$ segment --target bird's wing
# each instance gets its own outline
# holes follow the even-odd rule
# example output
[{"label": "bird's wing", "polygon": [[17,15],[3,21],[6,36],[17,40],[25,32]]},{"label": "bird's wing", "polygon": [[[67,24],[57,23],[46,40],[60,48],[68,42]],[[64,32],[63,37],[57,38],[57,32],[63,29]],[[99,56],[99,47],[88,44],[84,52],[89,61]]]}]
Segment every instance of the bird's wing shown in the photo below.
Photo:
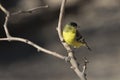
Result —
[{"label": "bird's wing", "polygon": [[80,42],[86,45],[86,46],[91,52],[91,49],[86,42],[84,38],[79,32],[77,29],[76,34],[76,41]]},{"label": "bird's wing", "polygon": [[79,42],[85,43],[85,41],[83,37],[78,31],[77,29],[76,34],[76,41],[80,41]]}]

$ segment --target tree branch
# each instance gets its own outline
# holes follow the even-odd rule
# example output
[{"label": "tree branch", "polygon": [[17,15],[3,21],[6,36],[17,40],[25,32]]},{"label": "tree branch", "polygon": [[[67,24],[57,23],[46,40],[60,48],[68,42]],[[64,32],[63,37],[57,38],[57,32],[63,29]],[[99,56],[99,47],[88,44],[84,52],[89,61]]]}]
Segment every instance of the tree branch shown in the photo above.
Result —
[{"label": "tree branch", "polygon": [[25,43],[32,46],[33,47],[37,49],[37,51],[41,51],[46,53],[52,55],[61,59],[65,59],[65,56],[58,54],[60,53],[53,52],[49,50],[45,49],[34,43],[29,40],[23,38],[15,37],[11,37],[9,38],[0,38],[0,41],[6,41],[10,40],[13,41],[17,41]]},{"label": "tree branch", "polygon": [[71,48],[63,41],[61,29],[62,21],[64,11],[66,2],[68,0],[62,0],[60,11],[58,25],[57,30],[59,37],[61,41],[61,42],[67,51],[68,52],[68,56],[70,59],[71,67],[75,72],[81,80],[87,80],[85,73],[86,67],[87,66],[85,62],[85,65],[83,67],[83,71],[80,71],[79,66],[76,60],[73,52]]},{"label": "tree branch", "polygon": [[7,28],[7,24],[9,17],[10,16],[9,11],[7,11],[0,3],[0,9],[6,14],[5,21],[3,27],[4,25],[5,34],[6,32],[6,37],[11,37]]},{"label": "tree branch", "polygon": [[[15,37],[10,36],[9,32],[8,31],[7,25],[9,17],[10,16],[9,11],[7,11],[0,3],[0,9],[6,14],[5,23],[4,21],[4,26],[5,32],[7,37],[5,38],[0,38],[0,41],[17,41],[25,43],[30,45],[35,48],[39,51],[45,52],[46,53],[52,55],[61,59],[65,59],[66,57],[62,55],[61,55],[58,53],[45,49],[34,43],[29,40],[23,38]],[[39,8],[35,8],[27,11],[31,11],[37,9]]]},{"label": "tree branch", "polygon": [[44,8],[48,8],[48,5],[44,5],[46,6],[41,6],[33,8],[26,10],[21,10],[10,14],[10,15],[14,15],[24,13],[31,13],[36,10],[39,9]]}]

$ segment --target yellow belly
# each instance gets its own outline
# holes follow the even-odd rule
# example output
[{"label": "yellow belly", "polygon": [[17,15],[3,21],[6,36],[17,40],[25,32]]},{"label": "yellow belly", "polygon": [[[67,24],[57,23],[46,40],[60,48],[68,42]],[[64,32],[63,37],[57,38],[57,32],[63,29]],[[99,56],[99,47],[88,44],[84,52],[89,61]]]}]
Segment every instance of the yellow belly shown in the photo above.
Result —
[{"label": "yellow belly", "polygon": [[67,32],[63,32],[63,38],[67,44],[73,46],[74,48],[78,48],[82,46],[84,46],[86,45],[82,43],[75,40],[76,34],[75,33]]},{"label": "yellow belly", "polygon": [[63,32],[63,38],[67,44],[71,45],[74,41],[76,35],[74,34],[76,33],[68,32]]},{"label": "yellow belly", "polygon": [[82,46],[85,46],[85,44],[77,41],[75,41],[71,44],[75,47],[73,48],[78,48]]}]

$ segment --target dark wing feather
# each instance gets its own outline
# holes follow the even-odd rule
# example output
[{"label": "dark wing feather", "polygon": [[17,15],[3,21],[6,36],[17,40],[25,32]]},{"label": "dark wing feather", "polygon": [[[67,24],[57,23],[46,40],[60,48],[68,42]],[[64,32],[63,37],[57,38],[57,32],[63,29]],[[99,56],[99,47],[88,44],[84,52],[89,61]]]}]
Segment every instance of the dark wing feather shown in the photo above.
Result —
[{"label": "dark wing feather", "polygon": [[78,41],[86,45],[86,46],[91,52],[91,49],[86,42],[84,38],[78,31],[77,29],[76,34],[76,41]]},{"label": "dark wing feather", "polygon": [[85,41],[82,35],[77,31],[76,32],[76,41],[80,41],[79,42],[85,43]]}]

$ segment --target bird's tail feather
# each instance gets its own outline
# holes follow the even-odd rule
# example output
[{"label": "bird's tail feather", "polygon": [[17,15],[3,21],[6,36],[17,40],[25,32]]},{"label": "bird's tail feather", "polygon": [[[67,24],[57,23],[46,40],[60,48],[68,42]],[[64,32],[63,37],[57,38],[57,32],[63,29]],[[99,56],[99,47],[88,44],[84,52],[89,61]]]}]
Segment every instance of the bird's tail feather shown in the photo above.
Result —
[{"label": "bird's tail feather", "polygon": [[88,45],[86,42],[86,46],[90,52],[91,51],[93,50],[88,46]]}]

